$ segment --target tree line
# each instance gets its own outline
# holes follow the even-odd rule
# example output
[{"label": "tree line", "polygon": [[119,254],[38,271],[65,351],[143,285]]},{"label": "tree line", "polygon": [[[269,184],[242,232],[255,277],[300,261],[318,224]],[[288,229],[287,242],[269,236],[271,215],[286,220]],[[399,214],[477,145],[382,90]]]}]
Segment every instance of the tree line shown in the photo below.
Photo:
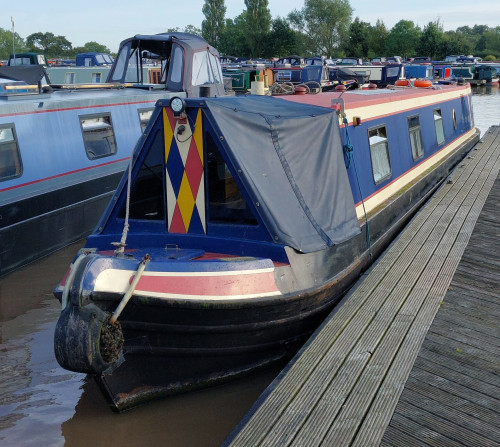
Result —
[{"label": "tree line", "polygon": [[[500,26],[492,28],[485,25],[463,26],[453,31],[445,31],[439,20],[429,22],[423,29],[410,20],[401,20],[389,29],[380,18],[374,25],[353,17],[353,10],[348,0],[304,0],[304,8],[292,10],[286,17],[272,17],[268,5],[268,0],[244,0],[245,8],[236,18],[226,18],[225,0],[204,0],[202,11],[205,17],[200,28],[189,24],[185,29],[171,28],[167,30],[188,32],[202,36],[222,54],[250,58],[282,57],[294,54],[305,56],[319,55],[336,58],[350,56],[369,58],[380,56],[428,56],[435,60],[441,60],[447,55],[471,54],[487,59],[500,59]],[[82,47],[75,47],[63,36],[57,36],[49,32],[37,32],[24,39],[15,32],[14,37],[17,52],[34,51],[43,53],[49,58],[74,58],[76,54],[89,51],[111,53],[108,48],[95,42],[88,42]],[[7,59],[12,52],[12,32],[0,28],[0,59]]]}]

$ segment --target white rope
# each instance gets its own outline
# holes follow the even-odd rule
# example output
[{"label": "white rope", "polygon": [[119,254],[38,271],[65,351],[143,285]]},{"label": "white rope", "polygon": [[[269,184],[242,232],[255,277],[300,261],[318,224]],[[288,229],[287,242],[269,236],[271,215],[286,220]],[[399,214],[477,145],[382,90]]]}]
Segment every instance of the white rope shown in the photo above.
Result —
[{"label": "white rope", "polygon": [[144,271],[147,263],[151,260],[150,255],[146,254],[141,261],[139,265],[136,273],[132,282],[118,306],[110,319],[110,324],[114,324],[123,310],[130,299],[134,291],[136,286]]},{"label": "white rope", "polygon": [[131,181],[131,176],[133,157],[133,153],[130,158],[128,173],[127,188],[126,209],[124,226],[121,239],[119,243],[111,243],[116,246],[115,255],[123,254],[126,243],[129,227],[129,213],[130,203]]}]

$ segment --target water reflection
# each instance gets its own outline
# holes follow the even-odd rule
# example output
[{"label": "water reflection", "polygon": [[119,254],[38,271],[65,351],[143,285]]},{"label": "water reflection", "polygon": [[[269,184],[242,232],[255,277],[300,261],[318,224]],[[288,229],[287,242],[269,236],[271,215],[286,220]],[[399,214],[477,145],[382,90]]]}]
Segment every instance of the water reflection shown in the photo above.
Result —
[{"label": "water reflection", "polygon": [[[134,446],[144,445],[177,447],[218,446],[245,414],[260,394],[279,372],[280,366],[219,387],[172,397],[140,407],[120,415],[111,412],[95,382],[82,374],[65,371],[58,366],[53,353],[53,333],[60,309],[59,304],[52,296],[52,289],[64,274],[81,242],[60,251],[54,255],[0,279],[0,446],[61,446],[74,447],[92,445],[96,447],[113,445]],[[491,125],[499,125],[500,96],[498,87],[473,88],[475,122],[483,134]]]},{"label": "water reflection", "polygon": [[472,88],[473,95],[472,97],[472,101],[474,113],[475,126],[480,130],[482,135],[493,125],[500,125],[500,116],[499,112],[500,108],[500,90],[498,85],[493,86],[476,86]]}]

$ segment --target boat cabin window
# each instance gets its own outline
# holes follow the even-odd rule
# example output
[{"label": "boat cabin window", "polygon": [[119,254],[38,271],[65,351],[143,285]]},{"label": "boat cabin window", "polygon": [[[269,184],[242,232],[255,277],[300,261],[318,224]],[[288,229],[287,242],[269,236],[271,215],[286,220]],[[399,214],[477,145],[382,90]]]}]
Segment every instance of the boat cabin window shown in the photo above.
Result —
[{"label": "boat cabin window", "polygon": [[228,223],[250,225],[257,225],[257,222],[248,206],[246,201],[230,171],[209,135],[207,135],[206,140],[208,163],[207,169],[208,177],[209,220],[213,223]]},{"label": "boat cabin window", "polygon": [[408,117],[408,127],[411,147],[413,159],[414,161],[424,156],[422,140],[421,131],[419,120],[419,115]]},{"label": "boat cabin window", "polygon": [[442,117],[441,110],[437,109],[433,111],[435,128],[436,132],[437,142],[439,146],[445,142],[444,130]]},{"label": "boat cabin window", "polygon": [[123,77],[124,71],[127,63],[129,50],[130,50],[131,45],[130,43],[123,47],[117,57],[116,62],[109,79],[110,82],[121,82]]},{"label": "boat cabin window", "polygon": [[172,55],[170,58],[170,71],[168,79],[167,88],[168,90],[181,91],[182,89],[182,75],[184,71],[184,52],[179,45],[173,45]]},{"label": "boat cabin window", "polygon": [[22,165],[21,160],[14,124],[4,124],[0,126],[0,181],[3,181],[18,177],[22,174]]},{"label": "boat cabin window", "polygon": [[455,109],[453,109],[452,112],[452,117],[454,130],[457,130],[457,122]]},{"label": "boat cabin window", "polygon": [[116,142],[110,114],[105,114],[101,115],[92,115],[80,116],[80,120],[85,148],[88,158],[92,160],[95,159],[113,155],[117,152]]},{"label": "boat cabin window", "polygon": [[192,76],[192,85],[197,86],[207,84],[222,84],[222,75],[220,65],[216,57],[207,50],[205,51],[201,51],[194,53],[193,57]]},{"label": "boat cabin window", "polygon": [[[131,186],[129,213],[130,219],[153,220],[160,220],[164,219],[163,180],[164,165],[163,160],[164,155],[163,138],[162,132],[157,132],[145,160],[140,169]],[[125,218],[126,204],[124,204],[118,217]]]},{"label": "boat cabin window", "polygon": [[368,134],[373,176],[375,183],[378,183],[390,177],[391,171],[387,134],[386,126],[381,126],[374,128],[368,130]]},{"label": "boat cabin window", "polygon": [[67,72],[69,73],[65,73],[65,84],[74,84],[75,82],[75,73],[73,72]]},{"label": "boat cabin window", "polygon": [[92,73],[92,78],[91,82],[94,83],[100,83],[101,81],[101,73]]},{"label": "boat cabin window", "polygon": [[151,117],[154,110],[154,108],[150,108],[148,109],[138,109],[139,121],[140,119],[141,132],[144,132]]}]

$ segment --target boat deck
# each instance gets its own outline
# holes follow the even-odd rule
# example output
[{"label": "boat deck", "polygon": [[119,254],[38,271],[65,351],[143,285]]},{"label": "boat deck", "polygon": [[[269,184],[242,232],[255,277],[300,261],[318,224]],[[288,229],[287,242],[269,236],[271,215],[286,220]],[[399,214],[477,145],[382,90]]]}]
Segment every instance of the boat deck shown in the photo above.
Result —
[{"label": "boat deck", "polygon": [[263,394],[222,445],[229,446],[387,446],[500,446],[500,330],[498,324],[500,313],[500,177],[500,126],[493,126],[374,266],[364,276]]}]

